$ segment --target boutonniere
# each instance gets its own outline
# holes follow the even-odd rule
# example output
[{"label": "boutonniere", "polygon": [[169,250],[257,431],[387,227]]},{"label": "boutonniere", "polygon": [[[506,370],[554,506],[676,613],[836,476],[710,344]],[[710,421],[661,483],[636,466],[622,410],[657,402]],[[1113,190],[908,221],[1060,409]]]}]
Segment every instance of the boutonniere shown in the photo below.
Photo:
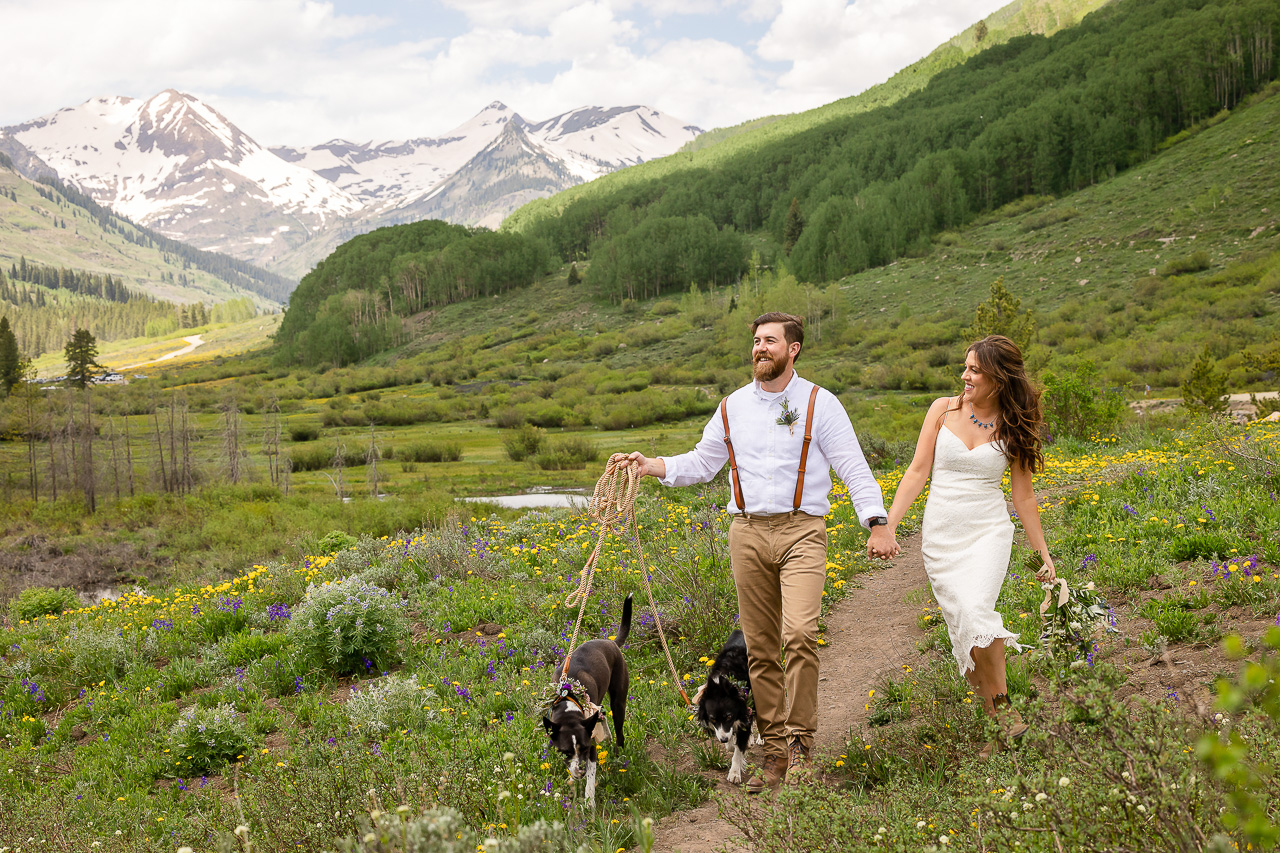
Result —
[{"label": "boutonniere", "polygon": [[794,424],[798,422],[800,418],[798,411],[789,408],[789,399],[785,397],[781,400],[782,413],[775,422],[778,425],[783,425],[788,427],[790,434],[794,435]]}]

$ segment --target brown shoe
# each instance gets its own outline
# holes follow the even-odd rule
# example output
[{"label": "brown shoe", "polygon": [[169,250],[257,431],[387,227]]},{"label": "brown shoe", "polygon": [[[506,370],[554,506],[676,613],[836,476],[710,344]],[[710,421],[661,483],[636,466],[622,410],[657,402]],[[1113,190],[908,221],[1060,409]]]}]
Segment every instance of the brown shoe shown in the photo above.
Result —
[{"label": "brown shoe", "polygon": [[802,745],[797,739],[790,744],[788,764],[785,779],[787,785],[796,785],[813,782],[815,773],[814,765],[810,757],[810,750]]},{"label": "brown shoe", "polygon": [[1004,737],[1009,740],[1015,741],[1021,739],[1029,731],[1030,727],[1021,717],[1018,711],[1014,709],[1007,694],[998,694],[991,700]]},{"label": "brown shoe", "polygon": [[997,738],[990,741],[983,747],[978,754],[979,759],[986,761],[991,758],[996,754],[1002,751],[1003,747],[1000,739]]},{"label": "brown shoe", "polygon": [[749,794],[759,794],[767,788],[776,788],[782,783],[787,771],[786,759],[782,754],[770,753],[765,755],[762,764],[751,777],[746,784],[746,789]]}]

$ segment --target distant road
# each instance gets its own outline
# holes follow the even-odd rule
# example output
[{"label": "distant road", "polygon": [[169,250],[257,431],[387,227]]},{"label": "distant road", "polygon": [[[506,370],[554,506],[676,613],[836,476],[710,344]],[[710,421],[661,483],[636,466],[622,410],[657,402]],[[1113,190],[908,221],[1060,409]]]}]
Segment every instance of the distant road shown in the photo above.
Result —
[{"label": "distant road", "polygon": [[149,361],[118,368],[119,371],[129,370],[166,361],[170,359],[190,353],[205,343],[201,335],[198,334],[182,338],[188,344],[186,347],[169,353],[154,360]]}]

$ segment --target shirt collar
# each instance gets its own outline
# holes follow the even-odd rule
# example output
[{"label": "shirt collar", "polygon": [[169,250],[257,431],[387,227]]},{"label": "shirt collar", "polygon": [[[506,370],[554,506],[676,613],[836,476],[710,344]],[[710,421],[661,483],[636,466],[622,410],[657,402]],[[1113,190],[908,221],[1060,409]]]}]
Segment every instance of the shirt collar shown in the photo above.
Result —
[{"label": "shirt collar", "polygon": [[763,390],[759,381],[754,379],[752,384],[754,393],[757,399],[769,401],[777,399],[779,395],[792,393],[798,390],[798,383],[802,381],[798,372],[795,372],[793,366],[793,375],[787,386],[781,392],[770,392]]}]

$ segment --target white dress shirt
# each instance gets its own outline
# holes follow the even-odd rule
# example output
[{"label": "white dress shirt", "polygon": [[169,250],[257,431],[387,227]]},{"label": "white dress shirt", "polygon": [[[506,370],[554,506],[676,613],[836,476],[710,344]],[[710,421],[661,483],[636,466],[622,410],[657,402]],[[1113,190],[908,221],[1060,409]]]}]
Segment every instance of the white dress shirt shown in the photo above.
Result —
[{"label": "white dress shirt", "polygon": [[[784,391],[765,392],[756,381],[737,390],[727,398],[729,425],[745,508],[732,496],[729,512],[769,515],[792,512],[809,397],[814,384],[795,373]],[[880,486],[871,473],[845,409],[833,394],[820,387],[814,408],[814,422],[800,509],[810,515],[825,516],[830,510],[831,471],[833,467],[846,485],[863,527],[871,517],[887,516]],[[695,448],[686,454],[662,458],[667,473],[659,482],[672,487],[710,481],[729,459],[720,410],[716,409]],[[798,414],[792,428],[779,423],[785,399],[788,410]]]}]

